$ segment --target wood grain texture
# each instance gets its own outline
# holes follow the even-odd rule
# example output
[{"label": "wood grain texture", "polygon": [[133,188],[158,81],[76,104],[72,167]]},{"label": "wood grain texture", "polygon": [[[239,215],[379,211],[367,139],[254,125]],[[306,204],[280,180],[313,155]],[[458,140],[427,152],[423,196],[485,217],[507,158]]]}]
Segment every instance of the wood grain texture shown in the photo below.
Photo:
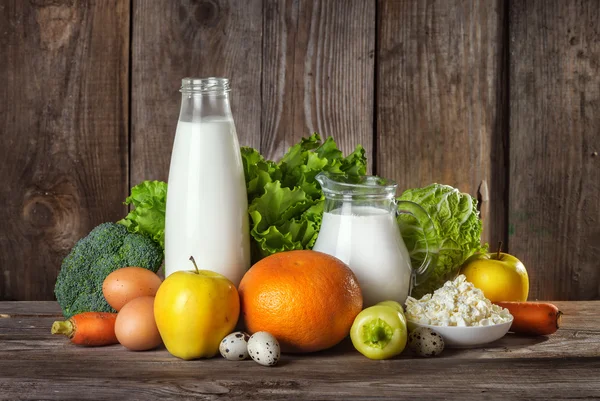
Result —
[{"label": "wood grain texture", "polygon": [[81,2],[77,1],[13,1],[2,1],[0,8],[0,81],[0,126],[3,144],[0,148],[0,175],[3,179],[0,195],[0,300],[26,300],[53,299],[54,283],[63,258],[78,239],[84,236],[98,223],[120,219],[127,212],[122,204],[127,192],[128,158],[128,94],[129,2],[114,0]]},{"label": "wood grain texture", "polygon": [[408,361],[398,360],[381,364],[375,362],[363,363],[349,368],[347,360],[317,364],[312,361],[299,362],[274,368],[267,372],[252,361],[237,363],[223,360],[188,362],[170,360],[162,363],[153,361],[133,362],[116,359],[112,362],[99,364],[78,359],[74,361],[63,357],[55,360],[25,361],[0,361],[0,371],[9,373],[0,377],[0,388],[7,399],[58,400],[70,399],[87,400],[125,398],[129,400],[199,399],[204,400],[279,400],[283,399],[304,400],[326,399],[347,400],[393,400],[436,399],[443,393],[443,400],[553,400],[596,399],[600,396],[600,382],[596,379],[600,373],[600,358],[567,359],[550,361],[537,359],[512,361],[504,364],[488,360],[447,361],[433,364],[425,360]]},{"label": "wood grain texture", "polygon": [[451,185],[484,201],[481,206],[484,223],[483,241],[495,244],[505,237],[505,160],[504,143],[505,127],[502,122],[504,107],[502,75],[503,9],[501,0],[397,1],[379,0],[378,27],[379,31],[378,56],[376,173],[399,182],[399,191],[427,185],[434,182]]},{"label": "wood grain texture", "polygon": [[374,88],[375,0],[320,1],[316,0],[265,0],[263,59],[263,98],[261,151],[268,158],[278,160],[290,146],[316,131],[324,138],[332,136],[345,154],[352,152],[357,144],[361,144],[366,148],[368,160],[372,163],[373,106]]},{"label": "wood grain texture", "polygon": [[61,308],[56,301],[21,301],[17,302],[3,301],[0,304],[0,318],[27,317],[63,317]]},{"label": "wood grain texture", "polygon": [[0,319],[0,397],[26,399],[95,399],[102,398],[155,399],[176,398],[225,399],[357,399],[438,399],[441,393],[448,400],[511,399],[597,399],[600,392],[600,301],[588,302],[556,302],[557,306],[566,313],[563,326],[556,334],[546,337],[523,337],[511,335],[485,347],[472,349],[447,349],[439,358],[419,359],[406,352],[398,358],[385,361],[371,361],[356,352],[348,340],[325,352],[303,355],[283,355],[278,367],[266,369],[251,361],[230,362],[219,357],[208,360],[183,361],[169,355],[165,348],[147,352],[128,352],[121,345],[93,348],[75,347],[63,337],[48,334],[54,317],[30,317],[19,315],[25,310],[51,310],[52,303],[32,304],[0,303],[0,310],[16,317]]},{"label": "wood grain texture", "polygon": [[228,1],[200,0],[172,1],[168,0],[148,1],[134,0],[133,6],[132,75],[132,117],[131,181],[133,185],[145,180],[167,180],[172,147],[181,103],[180,87],[182,78],[220,76],[229,78],[231,82],[231,105],[240,144],[258,148],[260,143],[261,102],[262,26],[262,0],[232,0]]},{"label": "wood grain texture", "polygon": [[510,17],[510,155],[509,249],[520,257],[530,273],[530,299],[599,299],[600,294],[600,158],[596,155],[600,150],[600,1],[544,1],[511,2]]}]

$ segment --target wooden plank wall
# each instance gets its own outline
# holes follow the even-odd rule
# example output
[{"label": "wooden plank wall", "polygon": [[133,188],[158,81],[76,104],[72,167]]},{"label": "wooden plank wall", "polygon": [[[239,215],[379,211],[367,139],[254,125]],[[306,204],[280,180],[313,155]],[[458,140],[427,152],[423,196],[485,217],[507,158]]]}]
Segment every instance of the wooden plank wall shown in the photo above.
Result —
[{"label": "wooden plank wall", "polygon": [[505,130],[502,75],[504,67],[502,63],[504,24],[504,4],[498,0],[473,1],[447,0],[434,2],[420,1],[381,1],[379,11],[377,126],[377,143],[376,172],[382,176],[395,178],[402,188],[413,188],[435,182],[451,185],[482,199],[482,214],[486,222],[484,230],[485,241],[495,244],[504,239],[506,206],[504,197],[506,177],[504,146]]},{"label": "wooden plank wall", "polygon": [[33,2],[16,0],[0,2],[0,126],[1,131],[0,160],[0,270],[0,300],[52,300],[54,284],[62,259],[78,239],[86,235],[92,227],[102,222],[119,219],[127,209],[121,204],[128,192],[129,22],[129,2],[110,0],[91,2]]},{"label": "wooden plank wall", "polygon": [[510,8],[511,26],[510,37],[510,171],[508,211],[509,231],[509,249],[516,254],[523,255],[524,262],[536,266],[532,271],[531,290],[533,294],[562,296],[566,299],[600,299],[600,140],[600,1],[588,1],[536,0],[532,1],[515,1]]},{"label": "wooden plank wall", "polygon": [[314,131],[334,137],[346,153],[360,143],[367,149],[370,171],[397,180],[401,189],[439,182],[453,185],[480,198],[484,225],[484,239],[494,246],[500,239],[527,265],[531,278],[531,299],[600,299],[600,19],[600,3],[596,0],[180,0],[40,0],[34,1],[0,0],[0,127],[2,138],[0,149],[0,270],[0,300],[52,300],[54,282],[62,259],[78,239],[100,222],[118,220],[126,211],[122,204],[129,187],[145,179],[166,179],[178,112],[180,79],[185,76],[225,75],[233,80],[232,105],[241,144],[256,147],[269,158],[278,158],[292,143]]}]

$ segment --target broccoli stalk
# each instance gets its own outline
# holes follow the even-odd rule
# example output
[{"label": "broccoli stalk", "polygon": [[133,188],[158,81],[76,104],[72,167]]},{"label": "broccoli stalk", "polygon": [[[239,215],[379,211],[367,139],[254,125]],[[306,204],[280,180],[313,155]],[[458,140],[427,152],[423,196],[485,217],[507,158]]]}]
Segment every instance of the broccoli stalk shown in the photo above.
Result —
[{"label": "broccoli stalk", "polygon": [[85,311],[116,312],[108,304],[104,298],[102,291],[103,281],[110,273],[120,268],[130,266],[138,266],[156,272],[162,264],[163,256],[163,251],[160,245],[149,238],[140,234],[131,233],[122,225],[114,223],[103,223],[96,227],[84,238],[78,241],[69,254],[63,261],[55,286],[55,295],[65,317],[69,318],[74,315]]}]

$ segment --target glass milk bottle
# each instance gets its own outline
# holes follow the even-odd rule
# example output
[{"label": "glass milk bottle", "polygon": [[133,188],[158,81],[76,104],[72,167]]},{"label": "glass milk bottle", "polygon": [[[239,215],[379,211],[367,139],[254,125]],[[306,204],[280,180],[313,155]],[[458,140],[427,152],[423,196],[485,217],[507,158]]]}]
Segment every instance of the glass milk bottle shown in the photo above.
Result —
[{"label": "glass milk bottle", "polygon": [[237,286],[250,265],[249,227],[247,208],[247,195],[239,144],[229,102],[230,83],[226,78],[183,78],[181,90],[182,96],[181,108],[172,152],[168,183],[165,237],[165,272],[167,277],[178,270],[194,270],[190,257],[194,257],[199,269],[210,270],[223,274]]}]

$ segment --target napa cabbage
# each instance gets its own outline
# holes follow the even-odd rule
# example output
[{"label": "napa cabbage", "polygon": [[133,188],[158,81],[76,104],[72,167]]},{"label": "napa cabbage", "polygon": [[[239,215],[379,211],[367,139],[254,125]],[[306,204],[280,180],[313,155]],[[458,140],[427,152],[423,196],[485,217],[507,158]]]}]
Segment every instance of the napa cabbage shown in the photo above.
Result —
[{"label": "napa cabbage", "polygon": [[425,187],[405,190],[398,199],[414,202],[424,208],[431,218],[435,226],[435,230],[424,231],[415,218],[410,215],[402,214],[397,217],[403,239],[409,251],[413,267],[420,267],[427,255],[427,243],[433,252],[438,254],[432,259],[432,265],[426,275],[425,279],[414,288],[411,295],[418,298],[439,288],[447,281],[455,277],[464,261],[476,252],[486,252],[487,244],[481,245],[482,224],[477,207],[477,200],[467,193],[462,193],[457,189],[451,186],[434,183]]}]

